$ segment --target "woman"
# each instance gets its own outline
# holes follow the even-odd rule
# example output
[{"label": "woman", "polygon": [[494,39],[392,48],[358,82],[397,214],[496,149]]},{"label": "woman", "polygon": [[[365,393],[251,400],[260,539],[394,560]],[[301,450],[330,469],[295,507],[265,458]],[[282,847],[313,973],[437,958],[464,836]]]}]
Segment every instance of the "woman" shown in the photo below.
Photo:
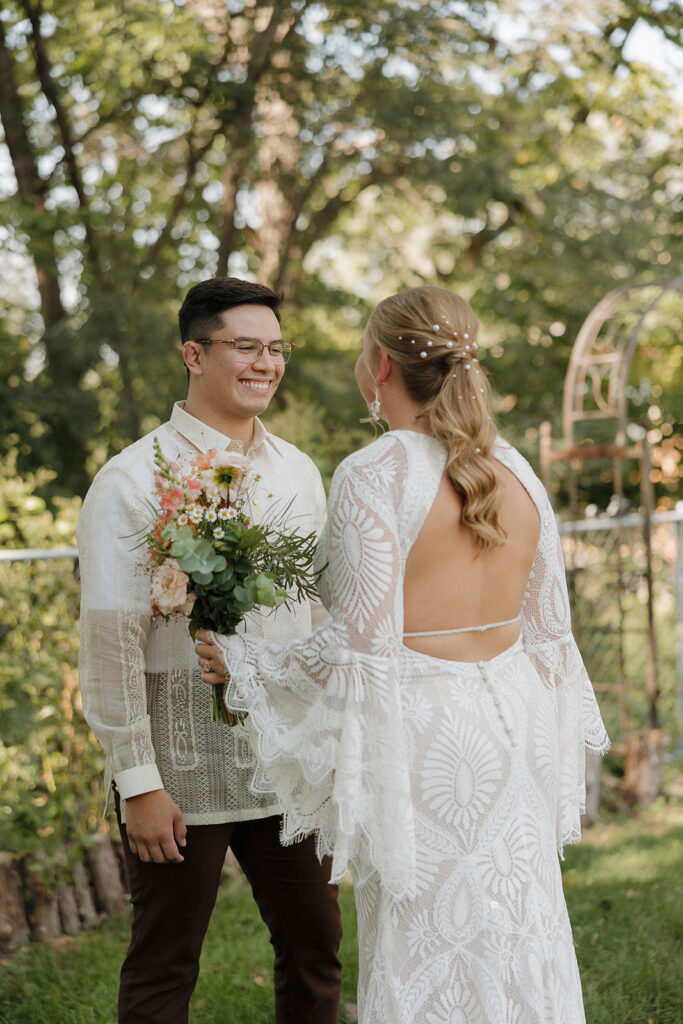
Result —
[{"label": "woman", "polygon": [[602,753],[609,745],[592,690],[572,635],[560,544],[551,506],[543,487],[521,455],[495,434],[485,377],[477,361],[477,321],[465,300],[441,288],[424,287],[402,292],[382,302],[369,320],[355,374],[373,417],[383,416],[391,431],[344,461],[334,475],[319,557],[328,564],[319,587],[332,623],[286,646],[240,636],[203,635],[197,649],[207,682],[230,680],[226,700],[230,708],[249,711],[246,727],[259,762],[254,785],[276,789],[284,811],[284,841],[316,831],[320,854],[332,853],[336,880],[351,863],[358,914],[360,965],[358,1009],[360,1024],[504,1024],[584,1022],[580,984],[556,851],[580,837],[585,746]]}]

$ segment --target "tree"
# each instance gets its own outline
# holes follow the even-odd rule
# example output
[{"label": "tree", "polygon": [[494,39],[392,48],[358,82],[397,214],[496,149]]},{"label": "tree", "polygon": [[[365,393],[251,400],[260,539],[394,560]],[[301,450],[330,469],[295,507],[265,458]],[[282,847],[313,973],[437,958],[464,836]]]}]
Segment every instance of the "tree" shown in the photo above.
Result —
[{"label": "tree", "polygon": [[[379,1],[368,11],[347,0],[325,3],[243,0],[163,0],[159,4],[52,0],[11,0],[0,24],[0,113],[17,186],[2,198],[6,244],[34,267],[36,290],[13,297],[15,307],[41,310],[27,324],[31,353],[19,357],[11,431],[21,434],[23,465],[54,465],[64,492],[80,491],[105,457],[166,416],[169,402],[183,392],[182,367],[173,343],[175,311],[186,286],[213,273],[249,274],[287,291],[286,328],[296,333],[297,357],[287,370],[288,389],[274,412],[279,423],[296,427],[297,406],[304,402],[325,450],[337,456],[359,441],[353,422],[363,412],[349,373],[363,320],[375,299],[406,284],[440,282],[468,293],[485,325],[502,409],[511,412],[514,435],[522,435],[555,409],[569,344],[592,303],[617,280],[657,272],[681,252],[670,208],[680,157],[672,130],[676,113],[670,81],[627,57],[626,42],[640,18],[677,41],[683,20],[678,4],[614,0],[602,5],[539,2],[535,23],[525,23],[522,4]],[[3,324],[8,345],[22,334],[17,312]]]}]

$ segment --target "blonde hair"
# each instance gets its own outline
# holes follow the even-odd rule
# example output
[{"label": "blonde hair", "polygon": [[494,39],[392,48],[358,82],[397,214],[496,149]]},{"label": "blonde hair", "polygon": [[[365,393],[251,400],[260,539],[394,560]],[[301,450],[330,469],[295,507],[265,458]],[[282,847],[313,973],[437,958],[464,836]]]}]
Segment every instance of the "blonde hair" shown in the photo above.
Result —
[{"label": "blonde hair", "polygon": [[447,443],[446,471],[462,502],[462,521],[472,531],[480,550],[504,543],[506,536],[498,517],[503,495],[503,486],[494,467],[493,451],[496,435],[490,404],[488,383],[478,360],[477,336],[479,325],[469,304],[458,295],[442,288],[427,286],[405,290],[382,301],[371,315],[365,334],[372,348],[386,351],[398,366],[409,394],[422,409],[420,415],[426,422],[428,434]]}]

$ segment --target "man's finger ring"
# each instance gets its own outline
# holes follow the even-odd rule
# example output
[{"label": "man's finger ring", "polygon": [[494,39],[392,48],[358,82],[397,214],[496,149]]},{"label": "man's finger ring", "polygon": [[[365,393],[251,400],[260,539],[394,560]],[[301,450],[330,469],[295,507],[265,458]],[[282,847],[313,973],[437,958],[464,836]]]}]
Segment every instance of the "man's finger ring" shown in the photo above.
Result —
[{"label": "man's finger ring", "polygon": [[207,661],[204,666],[203,672],[207,673],[211,671],[211,662]]}]

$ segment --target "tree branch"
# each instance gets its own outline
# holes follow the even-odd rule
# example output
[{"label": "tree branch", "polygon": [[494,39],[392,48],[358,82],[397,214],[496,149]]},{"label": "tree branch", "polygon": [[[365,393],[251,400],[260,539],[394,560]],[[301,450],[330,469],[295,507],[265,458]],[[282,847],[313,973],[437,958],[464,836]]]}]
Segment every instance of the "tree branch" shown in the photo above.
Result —
[{"label": "tree branch", "polygon": [[76,159],[72,134],[68,118],[52,75],[52,67],[42,35],[40,21],[42,12],[40,3],[33,4],[26,0],[21,3],[32,26],[35,65],[42,91],[54,110],[64,153],[64,158],[70,183],[76,193],[83,216],[83,221],[90,260],[97,281],[101,282],[102,276],[98,242],[90,223],[88,198],[84,188],[81,172]]},{"label": "tree branch", "polygon": [[41,302],[41,311],[46,329],[54,327],[64,320],[65,316],[56,269],[57,263],[53,234],[46,231],[44,226],[38,227],[39,215],[44,213],[46,185],[38,171],[37,158],[28,136],[23,101],[18,90],[12,56],[7,45],[3,22],[0,18],[0,111],[7,145],[17,180],[18,190],[22,201],[34,214],[24,226],[29,238],[29,250],[35,265]]}]

